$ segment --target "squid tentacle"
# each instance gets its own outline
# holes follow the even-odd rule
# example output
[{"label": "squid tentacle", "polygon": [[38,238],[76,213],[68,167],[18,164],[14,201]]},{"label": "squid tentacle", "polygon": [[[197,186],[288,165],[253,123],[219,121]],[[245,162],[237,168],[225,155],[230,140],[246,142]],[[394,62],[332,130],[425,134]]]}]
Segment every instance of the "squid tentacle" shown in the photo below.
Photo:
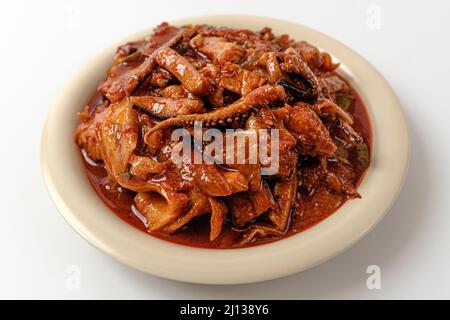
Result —
[{"label": "squid tentacle", "polygon": [[252,111],[257,110],[262,107],[284,101],[286,96],[283,86],[278,86],[265,85],[254,90],[246,96],[240,99],[234,103],[226,107],[202,114],[198,114],[182,115],[165,120],[149,130],[147,133],[149,135],[159,130],[176,126],[192,126],[195,121],[200,121],[206,126],[221,124],[238,120]]}]

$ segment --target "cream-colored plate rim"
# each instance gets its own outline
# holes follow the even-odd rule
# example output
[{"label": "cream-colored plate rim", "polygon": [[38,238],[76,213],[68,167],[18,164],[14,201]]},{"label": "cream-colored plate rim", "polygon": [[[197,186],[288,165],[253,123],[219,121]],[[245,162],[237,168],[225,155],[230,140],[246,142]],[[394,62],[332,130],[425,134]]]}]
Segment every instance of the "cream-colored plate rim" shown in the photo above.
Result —
[{"label": "cream-colored plate rim", "polygon": [[226,250],[203,249],[174,244],[142,233],[116,217],[99,199],[88,183],[72,136],[77,120],[76,114],[86,102],[99,80],[103,78],[118,44],[141,38],[150,33],[153,28],[149,28],[119,41],[104,50],[81,67],[65,84],[51,106],[43,130],[41,144],[41,163],[42,173],[51,198],[59,211],[68,223],[81,235],[96,247],[129,266],[161,277],[188,282],[210,284],[228,284],[247,283],[268,280],[296,273],[328,260],[359,240],[384,216],[396,198],[406,175],[409,158],[409,142],[407,125],[399,102],[390,86],[368,62],[352,50],[339,42],[315,30],[290,22],[263,17],[234,15],[221,15],[189,18],[173,21],[175,25],[202,23],[257,30],[265,26],[270,26],[276,34],[286,33],[298,40],[306,40],[331,53],[358,89],[369,110],[372,123],[374,140],[372,164],[359,190],[363,199],[348,202],[332,216],[310,229],[297,235],[269,244],[250,248]]}]

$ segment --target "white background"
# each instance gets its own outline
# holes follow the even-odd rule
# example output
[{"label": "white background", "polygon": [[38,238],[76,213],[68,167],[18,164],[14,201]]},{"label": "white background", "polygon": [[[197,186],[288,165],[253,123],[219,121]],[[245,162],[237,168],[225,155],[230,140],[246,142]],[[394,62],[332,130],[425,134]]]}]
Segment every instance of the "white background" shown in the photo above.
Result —
[{"label": "white background", "polygon": [[[449,150],[450,122],[450,1],[310,1],[255,1],[251,0],[205,1],[127,1],[9,1],[1,3],[0,16],[1,159],[0,208],[0,298],[114,298],[177,299],[284,298],[294,299],[315,298],[450,298],[450,154]],[[186,284],[157,278],[128,268],[95,249],[74,232],[58,213],[52,204],[42,182],[39,166],[39,140],[44,119],[49,105],[63,83],[77,67],[107,45],[128,34],[161,22],[186,16],[225,13],[264,15],[298,22],[321,31],[345,43],[368,59],[385,77],[393,87],[402,103],[409,123],[412,142],[412,155],[409,176],[397,202],[383,221],[363,240],[333,260],[300,274],[269,282],[238,286],[206,286]],[[382,290],[367,290],[366,285],[366,267],[373,264],[381,266]],[[81,288],[72,291],[66,285],[68,268],[73,264],[81,269]],[[369,5],[378,5],[381,14],[380,30],[367,27]]]}]

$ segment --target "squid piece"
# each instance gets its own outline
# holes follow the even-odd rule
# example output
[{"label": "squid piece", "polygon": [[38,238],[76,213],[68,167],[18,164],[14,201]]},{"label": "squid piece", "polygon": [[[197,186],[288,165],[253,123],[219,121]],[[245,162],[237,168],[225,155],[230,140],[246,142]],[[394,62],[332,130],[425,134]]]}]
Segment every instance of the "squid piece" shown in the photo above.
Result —
[{"label": "squid piece", "polygon": [[320,77],[319,80],[320,85],[321,89],[321,94],[326,97],[330,99],[334,99],[337,93],[346,92],[348,92],[350,88],[349,87],[347,83],[340,77],[336,74],[333,73],[326,76]]},{"label": "squid piece", "polygon": [[208,95],[210,88],[209,83],[185,58],[169,47],[165,47],[157,52],[156,56],[156,60],[158,64],[162,67],[166,69],[180,81],[188,91],[195,95],[201,96]]},{"label": "squid piece", "polygon": [[101,138],[99,135],[99,129],[105,118],[107,113],[107,108],[108,104],[109,103],[105,102],[101,105],[96,107],[93,115],[89,115],[89,111],[90,107],[86,106],[80,114],[81,121],[77,126],[75,133],[75,140],[78,145],[84,149],[88,156],[91,160],[98,161],[103,160],[102,151],[100,142]]},{"label": "squid piece", "polygon": [[134,96],[130,98],[132,103],[138,106],[147,112],[154,116],[161,118],[167,118],[174,117],[179,115],[194,114],[202,113],[206,112],[206,111],[201,100],[184,98],[174,100],[169,98],[150,96]]},{"label": "squid piece", "polygon": [[118,177],[118,183],[123,187],[132,191],[139,193],[150,193],[148,192],[156,193],[162,196],[166,201],[168,210],[169,210],[175,213],[181,213],[188,206],[189,202],[189,198],[186,194],[176,191],[174,187],[169,184],[165,182],[146,181],[132,177],[121,175],[123,176]]},{"label": "squid piece", "polygon": [[261,190],[251,191],[248,192],[249,198],[253,205],[254,210],[257,217],[264,213],[271,209],[275,208],[275,201],[272,193],[266,182],[263,182],[260,189]]},{"label": "squid piece", "polygon": [[337,134],[339,137],[349,144],[355,146],[359,146],[363,142],[363,138],[355,131],[351,125],[347,123],[342,121],[338,121],[337,126],[338,129]]},{"label": "squid piece", "polygon": [[156,131],[175,126],[180,126],[193,125],[195,121],[202,121],[204,126],[223,124],[226,122],[232,122],[233,120],[237,120],[251,112],[285,100],[286,95],[282,86],[275,86],[265,85],[256,89],[246,96],[231,104],[221,109],[217,109],[207,113],[195,115],[182,115],[172,118],[164,120],[150,130],[147,134],[151,134]]},{"label": "squid piece", "polygon": [[308,65],[312,69],[319,70],[327,72],[332,71],[339,67],[339,63],[335,64],[332,61],[331,57],[328,53],[324,52],[320,52],[318,48],[312,45],[305,41],[296,42],[292,47],[301,55],[303,59]]},{"label": "squid piece", "polygon": [[220,235],[225,217],[228,213],[228,209],[226,205],[221,201],[215,198],[209,198],[210,205],[211,209],[211,214],[210,223],[211,227],[210,236],[210,241],[214,240]]},{"label": "squid piece", "polygon": [[164,227],[162,231],[166,233],[171,234],[175,232],[188,223],[194,218],[201,215],[211,212],[211,207],[209,199],[196,190],[191,192],[189,197],[191,206],[189,210],[184,214],[180,216],[174,221]]},{"label": "squid piece", "polygon": [[335,103],[327,99],[324,99],[310,107],[317,113],[317,115],[321,118],[326,122],[330,124],[331,127],[335,129],[338,136],[349,144],[355,146],[359,145],[363,142],[363,138],[352,128],[353,120],[350,115]]},{"label": "squid piece", "polygon": [[164,136],[164,132],[162,131],[158,131],[148,135],[146,134],[148,129],[147,130],[143,130],[143,139],[148,151],[150,155],[155,156],[161,151],[164,146],[164,140],[163,142]]},{"label": "squid piece", "polygon": [[[318,97],[320,90],[320,86],[317,77],[303,60],[296,50],[292,48],[289,48],[284,51],[283,58],[283,62],[281,65],[281,69],[288,74],[295,75],[300,78],[294,78],[293,80],[294,84],[291,88],[292,93],[299,95],[299,98],[306,99],[315,99]],[[301,88],[305,86],[306,83],[306,91],[302,91]],[[290,84],[287,80],[286,82],[282,82],[287,86]]]},{"label": "squid piece", "polygon": [[137,109],[138,118],[141,126],[141,129],[143,144],[140,145],[141,149],[141,154],[148,154],[149,156],[156,157],[164,146],[165,142],[165,136],[163,131],[159,131],[150,136],[146,136],[146,132],[151,128],[155,126],[155,120],[152,116],[145,112],[139,109]]},{"label": "squid piece", "polygon": [[[275,177],[281,177],[288,176],[292,170],[292,160],[295,153],[294,149],[297,142],[293,135],[286,129],[281,119],[277,119],[274,115],[273,111],[268,109],[261,109],[260,112],[249,117],[246,124],[246,128],[257,130],[265,129],[263,130],[275,129],[279,130],[279,135],[278,146],[279,152],[278,167],[278,171],[275,175]],[[266,164],[260,164],[263,166],[269,166],[270,162]],[[272,146],[272,141],[268,141],[268,145]]]},{"label": "squid piece", "polygon": [[142,50],[136,51],[120,61],[118,64],[112,66],[108,71],[106,81],[99,85],[98,90],[112,102],[118,102],[126,96],[130,95],[138,85],[153,68],[155,65],[155,58],[158,52],[163,48],[169,47],[175,44],[183,35],[183,31],[174,27],[168,27],[163,29],[149,41],[149,46]]},{"label": "squid piece", "polygon": [[[242,136],[245,140],[243,145],[237,141],[236,136],[234,133],[224,135],[223,145],[231,149],[226,151],[227,153],[232,151],[233,158],[226,156],[225,160],[227,167],[238,171],[239,174],[245,176],[248,182],[248,189],[251,191],[259,191],[263,182],[260,171],[261,167],[259,163],[251,163],[249,158],[251,150],[258,150],[257,134],[246,130],[251,129],[247,127],[242,132],[241,130]],[[241,159],[238,159],[238,155],[241,151],[241,156],[245,151],[245,155]],[[247,140],[245,133],[249,133]],[[254,141],[249,137],[254,136]]]},{"label": "squid piece", "polygon": [[288,104],[283,105],[285,106],[272,110],[272,113],[276,119],[283,122],[285,124],[287,120],[288,122],[289,117],[289,113],[293,107]]},{"label": "squid piece", "polygon": [[303,60],[307,63],[310,68],[312,68],[316,69],[320,67],[321,63],[321,55],[319,49],[305,41],[299,41],[294,44],[293,48],[302,56]]},{"label": "squid piece", "polygon": [[264,224],[258,224],[260,225],[255,225],[250,228],[247,232],[245,232],[240,241],[239,244],[242,245],[250,244],[258,238],[261,239],[266,238],[272,236],[272,237],[276,237],[283,236],[283,233],[276,229],[272,226]]},{"label": "squid piece", "polygon": [[148,157],[137,156],[133,154],[130,158],[129,162],[131,166],[130,167],[129,172],[134,176],[138,176],[146,179],[149,175],[153,174],[157,174],[161,173],[166,170],[166,166],[162,163]]},{"label": "squid piece", "polygon": [[232,212],[232,220],[235,225],[242,227],[246,225],[269,210],[275,208],[275,202],[271,192],[267,184],[263,183],[261,186],[260,190],[237,193],[224,199]]},{"label": "squid piece", "polygon": [[139,122],[135,111],[128,97],[119,102],[111,105],[108,110],[108,113],[100,129],[101,135],[102,155],[110,180],[110,184],[114,187],[117,183],[124,188],[137,192],[156,192],[165,198],[170,209],[174,211],[179,211],[185,206],[188,200],[186,195],[177,192],[175,187],[166,182],[156,182],[146,179],[148,174],[163,172],[164,166],[149,158],[137,157],[134,153],[137,144],[139,133]]},{"label": "squid piece", "polygon": [[291,212],[292,209],[296,201],[297,188],[298,184],[297,177],[297,161],[294,161],[295,163],[292,174],[285,180],[275,184],[273,193],[275,198],[276,208],[270,210],[268,216],[271,222],[276,226],[279,231],[284,231],[287,227]]},{"label": "squid piece", "polygon": [[148,88],[151,90],[152,87],[159,88],[166,88],[171,83],[175,82],[176,78],[168,71],[158,66],[151,73],[147,79],[143,82],[141,86],[144,88]]},{"label": "squid piece", "polygon": [[295,149],[296,143],[296,139],[290,131],[286,129],[282,121],[277,121],[277,125],[276,127],[279,131],[279,168],[277,173],[275,176],[276,178],[285,177],[290,175],[293,169],[296,164],[296,155],[297,151]]},{"label": "squid piece", "polygon": [[246,70],[235,64],[231,63],[225,63],[221,71],[221,77],[220,86],[226,89],[236,93],[242,96],[248,95],[249,93],[265,84],[266,80],[262,77],[252,71]]},{"label": "squid piece", "polygon": [[223,197],[240,192],[247,191],[249,187],[249,179],[243,174],[237,171],[228,170],[213,163],[196,163],[195,158],[197,156],[202,156],[200,150],[193,149],[191,155],[185,155],[185,157],[177,170],[183,173],[183,179],[191,181],[193,185],[197,186],[205,195],[212,197]]},{"label": "squid piece", "polygon": [[268,83],[273,85],[277,83],[281,80],[285,78],[277,57],[276,53],[272,51],[268,52],[260,48],[254,50],[252,49],[249,50],[250,54],[248,55],[246,59],[241,65],[244,69],[250,70],[260,75],[266,79]]},{"label": "squid piece", "polygon": [[264,62],[265,67],[267,71],[268,82],[271,84],[275,84],[276,83],[284,78],[283,72],[279,63],[278,62],[276,55],[274,52],[267,52],[261,57],[261,61]]},{"label": "squid piece", "polygon": [[118,64],[132,54],[143,49],[147,44],[148,46],[148,40],[144,40],[129,42],[125,44],[118,47],[114,58],[114,64]]},{"label": "squid piece", "polygon": [[158,231],[176,219],[181,213],[180,211],[171,210],[166,200],[160,194],[156,193],[146,193],[138,192],[134,199],[135,205],[138,211],[146,217],[149,231]]},{"label": "squid piece", "polygon": [[191,45],[202,53],[206,55],[210,60],[215,61],[219,63],[230,62],[238,62],[245,56],[246,50],[236,44],[231,42],[227,42],[226,38],[220,37],[206,37],[200,34],[191,39]]},{"label": "squid piece", "polygon": [[249,182],[245,176],[237,172],[225,172],[217,168],[216,164],[208,164],[194,165],[196,164],[190,166],[190,168],[194,182],[199,188],[203,192],[209,196],[217,197],[228,196],[232,194],[248,190],[248,184]]},{"label": "squid piece", "polygon": [[129,162],[136,147],[140,129],[137,115],[129,99],[126,98],[121,101],[110,106],[106,117],[100,129],[102,154],[108,174],[116,179],[121,175],[127,172]]},{"label": "squid piece", "polygon": [[219,66],[210,64],[207,65],[200,69],[199,70],[200,74],[206,78],[209,81],[211,89],[210,88],[211,93],[206,97],[213,108],[219,108],[223,107],[225,103],[223,95],[224,88],[220,86],[220,76],[221,70]]},{"label": "squid piece", "polygon": [[354,171],[349,167],[341,163],[323,158],[318,163],[303,167],[301,173],[301,186],[310,195],[320,190],[324,190],[328,192],[342,196],[344,195],[350,198],[356,198],[360,197],[354,186]]},{"label": "squid piece", "polygon": [[247,53],[245,58],[240,64],[242,68],[249,70],[258,72],[258,69],[264,66],[264,62],[262,65],[261,63],[262,61],[266,62],[262,59],[262,57],[267,51],[262,48],[249,48],[248,50],[247,48]]},{"label": "squid piece", "polygon": [[257,216],[256,212],[250,199],[249,198],[248,193],[237,193],[225,198],[226,203],[230,210],[232,218],[233,224],[237,226],[242,227],[256,218]]},{"label": "squid piece", "polygon": [[[275,199],[275,205],[270,208],[269,213],[269,219],[277,226],[279,230],[284,230],[290,215],[290,211],[295,199],[297,184],[297,155],[294,149],[297,142],[294,136],[284,126],[282,119],[275,118],[273,112],[267,109],[263,109],[260,113],[249,118],[247,122],[247,127],[255,129],[274,128],[279,129],[279,152],[280,150],[279,168],[275,178],[282,179],[282,181],[276,183],[273,192]],[[288,112],[291,109],[286,108]]]},{"label": "squid piece", "polygon": [[[231,168],[236,170],[242,175],[246,177],[248,181],[248,186],[249,190],[253,191],[257,191],[261,189],[262,180],[260,170],[260,164],[247,164],[249,163],[241,164],[234,163],[227,165]],[[235,154],[237,154],[236,151]]]},{"label": "squid piece", "polygon": [[197,100],[201,103],[203,103],[203,100],[199,98],[192,94],[188,91],[181,85],[172,85],[166,87],[160,91],[162,96],[166,98],[176,99],[189,98],[187,99]]},{"label": "squid piece", "polygon": [[319,117],[327,119],[338,119],[347,124],[351,125],[353,124],[353,120],[350,115],[335,103],[327,99],[324,99],[319,102],[313,105],[312,104],[312,109],[316,112]]},{"label": "squid piece", "polygon": [[236,193],[240,192],[247,191],[249,187],[249,183],[250,183],[248,178],[240,172],[224,172],[223,175],[230,188],[232,193]]},{"label": "squid piece", "polygon": [[191,221],[194,217],[209,213],[211,213],[210,224],[211,224],[210,241],[214,240],[219,236],[222,229],[224,218],[229,210],[223,202],[215,198],[208,198],[204,196],[197,191],[192,191],[189,197],[190,206],[186,212],[175,211],[169,207],[167,201],[160,195],[156,193],[138,193],[135,198],[136,208],[146,217],[148,225],[148,230],[153,232],[160,231],[170,234],[175,232]]},{"label": "squid piece", "polygon": [[131,94],[138,85],[141,80],[151,71],[155,63],[154,56],[146,57],[136,52],[132,57],[123,61],[118,64],[111,67],[107,74],[107,80],[99,85],[98,90],[100,92],[104,95],[112,102],[118,102],[126,96]]},{"label": "squid piece", "polygon": [[333,155],[337,148],[330,136],[328,131],[314,111],[305,103],[300,103],[290,109],[288,113],[287,119],[285,122],[287,128],[295,137],[298,141],[301,153],[305,155],[316,156],[323,156],[328,157]]},{"label": "squid piece", "polygon": [[344,195],[350,198],[361,198],[360,194],[357,191],[354,184],[355,175],[354,171],[350,167],[338,162],[333,162],[329,160],[327,164],[327,168],[330,174],[330,175],[334,175],[337,179],[333,179],[334,184],[332,186],[329,182],[327,183],[331,190]]}]

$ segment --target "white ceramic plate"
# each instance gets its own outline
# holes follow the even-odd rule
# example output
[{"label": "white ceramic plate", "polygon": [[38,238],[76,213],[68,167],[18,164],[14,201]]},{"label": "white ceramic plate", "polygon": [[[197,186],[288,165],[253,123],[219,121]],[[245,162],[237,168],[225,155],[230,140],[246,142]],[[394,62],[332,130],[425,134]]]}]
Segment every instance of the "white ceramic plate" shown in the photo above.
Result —
[{"label": "white ceramic plate", "polygon": [[405,178],[409,156],[409,144],[407,128],[401,107],[392,89],[379,73],[364,59],[346,46],[319,32],[294,23],[261,17],[228,15],[190,18],[171,22],[176,25],[205,23],[209,24],[258,30],[265,26],[271,27],[275,34],[288,34],[294,39],[308,41],[333,55],[335,60],[341,62],[342,68],[361,95],[368,108],[373,128],[373,159],[366,177],[359,189],[362,199],[348,202],[335,213],[317,225],[304,232],[276,242],[249,248],[225,250],[203,249],[174,244],[145,234],[124,222],[111,212],[102,202],[89,184],[72,136],[77,122],[76,114],[91,96],[110,65],[117,45],[140,38],[152,32],[152,27],[124,39],[104,50],[79,69],[67,82],[54,102],[49,112],[42,135],[41,150],[42,173],[49,192],[56,206],[68,223],[90,243],[123,263],[143,271],[166,278],[203,284],[230,284],[255,282],[277,278],[301,271],[328,260],[359,240],[383,217],[395,200]]}]

